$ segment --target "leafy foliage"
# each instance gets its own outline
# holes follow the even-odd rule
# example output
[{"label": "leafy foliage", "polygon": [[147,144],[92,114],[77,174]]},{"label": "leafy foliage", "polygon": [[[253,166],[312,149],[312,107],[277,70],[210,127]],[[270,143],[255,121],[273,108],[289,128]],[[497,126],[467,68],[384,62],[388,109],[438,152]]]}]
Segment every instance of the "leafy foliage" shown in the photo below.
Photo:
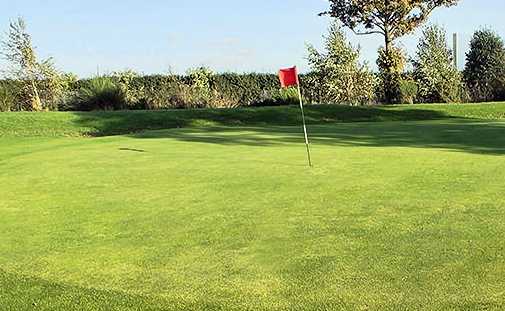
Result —
[{"label": "leafy foliage", "polygon": [[339,24],[335,22],[330,26],[328,36],[325,37],[325,50],[322,52],[317,51],[312,45],[308,45],[308,60],[312,70],[313,87],[320,90],[319,98],[319,102],[330,103],[334,103],[363,104],[372,102],[375,98],[374,89],[375,81],[373,75],[368,71],[366,67],[359,64],[359,50],[351,46],[346,39],[345,35]]},{"label": "leafy foliage", "polygon": [[454,66],[452,60],[452,52],[447,45],[447,39],[445,30],[438,26],[430,26],[425,29],[418,45],[415,59],[413,60],[414,70],[414,77],[419,87],[419,93],[420,99],[424,102],[458,102],[461,100],[462,78],[461,74]]},{"label": "leafy foliage", "polygon": [[16,97],[12,87],[12,84],[7,83],[3,82],[5,83],[0,83],[0,111],[9,111],[16,110],[15,106],[16,104]]},{"label": "leafy foliage", "polygon": [[[299,101],[298,88],[296,87],[291,87],[287,88],[281,88],[276,90],[272,90],[265,98],[260,101],[256,103],[252,104],[252,106],[257,107],[280,106],[287,105],[299,105]],[[303,101],[305,103],[309,103],[310,100],[302,95]]]},{"label": "leafy foliage", "polygon": [[77,108],[82,111],[103,110],[120,110],[125,108],[126,104],[126,95],[118,84],[110,78],[106,77],[99,77],[90,80],[80,89],[76,98]]},{"label": "leafy foliage", "polygon": [[234,101],[242,106],[247,106],[268,105],[272,103],[272,99],[279,93],[279,81],[277,75],[272,74],[250,73],[245,74],[229,73],[222,74],[212,76],[211,88],[220,94],[224,97]]},{"label": "leafy foliage", "polygon": [[413,31],[426,20],[433,10],[439,7],[455,5],[459,0],[392,0],[388,1],[380,0],[330,0],[330,10],[324,13],[339,19],[346,26],[357,33],[364,34],[378,33],[384,36],[388,39],[392,41],[405,35]]},{"label": "leafy foliage", "polygon": [[64,92],[65,83],[63,75],[57,71],[51,58],[45,60],[39,61],[32,43],[31,37],[27,30],[27,26],[23,18],[19,18],[11,23],[6,39],[2,43],[3,47],[2,56],[9,62],[10,66],[8,73],[9,77],[15,80],[19,83],[19,89],[17,93],[17,100],[20,104],[20,109],[37,110],[53,110],[57,109],[60,98]]},{"label": "leafy foliage", "polygon": [[466,64],[464,72],[464,78],[472,98],[476,101],[505,100],[505,49],[503,40],[494,32],[488,29],[476,31],[470,43],[470,50],[467,54],[466,59]]},{"label": "leafy foliage", "polygon": [[385,48],[379,48],[377,63],[379,69],[380,87],[377,91],[380,101],[390,104],[398,104],[403,103],[402,86],[403,74],[405,69],[406,61],[405,52],[401,49],[393,46],[389,48],[389,52],[386,52]]},{"label": "leafy foliage", "polygon": [[58,71],[55,67],[52,59],[48,59],[38,65],[39,73],[39,77],[36,81],[39,94],[44,110],[58,110],[59,108],[68,98],[69,93],[67,92],[73,82],[74,83],[78,78],[72,74],[65,74]]},{"label": "leafy foliage", "polygon": [[42,110],[42,105],[36,84],[37,74],[39,65],[35,51],[33,46],[31,37],[27,32],[27,27],[25,22],[21,17],[16,20],[11,22],[9,26],[9,31],[6,39],[2,43],[3,48],[2,53],[3,57],[10,63],[10,68],[9,73],[11,77],[23,82],[22,89],[23,97],[23,103],[29,108],[35,110]]},{"label": "leafy foliage", "polygon": [[379,49],[378,54],[377,64],[379,69],[383,72],[389,71],[395,73],[400,73],[404,72],[406,64],[406,57],[405,53],[401,48],[393,46],[390,50],[389,53],[382,47]]},{"label": "leafy foliage", "polygon": [[127,103],[131,103],[131,104],[135,105],[135,103],[139,102],[144,94],[144,89],[142,86],[136,89],[133,82],[141,76],[133,70],[127,70],[125,71],[118,71],[111,74],[110,78],[116,82],[123,92],[125,96]]},{"label": "leafy foliage", "polygon": [[[455,5],[459,0],[391,0],[387,1],[381,0],[329,0],[330,4],[330,10],[321,14],[327,14],[340,20],[344,25],[348,27],[357,34],[379,34],[383,36],[385,42],[383,59],[391,59],[383,62],[384,67],[383,74],[383,87],[395,86],[398,80],[392,66],[394,62],[395,52],[393,46],[395,40],[405,35],[410,33],[426,21],[433,10],[439,7]],[[398,93],[398,89],[391,91],[384,89],[385,96],[392,96],[385,99],[392,102],[396,93]]]},{"label": "leafy foliage", "polygon": [[399,88],[400,90],[400,103],[403,104],[414,104],[414,103],[417,98],[419,90],[417,83],[414,80],[410,79],[403,78],[400,82]]}]

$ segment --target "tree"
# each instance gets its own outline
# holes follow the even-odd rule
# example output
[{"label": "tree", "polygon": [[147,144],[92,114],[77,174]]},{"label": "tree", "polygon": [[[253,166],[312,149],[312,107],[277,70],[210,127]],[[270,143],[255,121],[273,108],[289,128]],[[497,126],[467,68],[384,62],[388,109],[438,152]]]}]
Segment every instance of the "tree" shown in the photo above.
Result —
[{"label": "tree", "polygon": [[464,79],[474,101],[478,101],[501,100],[505,99],[505,49],[503,40],[494,32],[488,29],[476,31],[470,43],[470,49],[466,56],[466,63],[464,73]]},{"label": "tree", "polygon": [[418,94],[424,102],[457,102],[461,100],[462,78],[460,73],[454,65],[452,61],[452,52],[447,43],[447,38],[445,30],[438,26],[430,26],[425,29],[418,45],[416,55],[413,61],[414,73],[413,71],[414,78],[420,88]]},{"label": "tree", "polygon": [[365,66],[359,64],[359,49],[354,47],[347,41],[339,23],[335,22],[329,27],[329,34],[325,37],[325,50],[322,52],[317,51],[312,45],[308,45],[308,60],[313,72],[308,76],[312,79],[313,88],[319,90],[319,101],[334,103],[362,104],[372,102],[375,98],[374,90],[375,86],[375,79]]},{"label": "tree", "polygon": [[15,97],[14,91],[15,87],[13,87],[11,83],[8,83],[11,81],[1,81],[0,84],[0,112],[15,110],[15,101],[16,95]]},{"label": "tree", "polygon": [[[21,85],[21,99],[31,109],[37,111],[47,108],[51,108],[50,105],[61,92],[62,85],[60,73],[54,67],[52,59],[48,59],[41,61],[38,60],[35,49],[33,46],[31,37],[27,30],[26,23],[21,17],[10,23],[6,39],[2,43],[3,48],[0,54],[10,63],[9,76],[18,81]],[[41,97],[47,99],[44,106]]]},{"label": "tree", "polygon": [[2,55],[12,64],[11,73],[20,80],[28,82],[25,89],[28,93],[28,94],[32,110],[41,110],[42,106],[38,91],[36,84],[36,67],[38,66],[36,54],[32,43],[31,36],[27,33],[25,21],[21,18],[18,19],[10,23],[8,38],[3,42],[3,48]]},{"label": "tree", "polygon": [[377,63],[379,71],[380,84],[382,88],[382,93],[378,90],[380,100],[390,104],[404,104],[402,92],[403,75],[406,63],[406,57],[404,51],[400,48],[392,46],[387,54],[384,48],[379,48]]},{"label": "tree", "polygon": [[[379,34],[384,37],[384,53],[388,58],[394,53],[393,49],[394,41],[403,36],[410,33],[427,20],[430,14],[439,7],[456,5],[459,0],[329,0],[330,4],[330,11],[320,13],[329,15],[338,19],[355,33],[359,35]],[[386,67],[384,71],[387,73],[392,72],[393,67]]]}]

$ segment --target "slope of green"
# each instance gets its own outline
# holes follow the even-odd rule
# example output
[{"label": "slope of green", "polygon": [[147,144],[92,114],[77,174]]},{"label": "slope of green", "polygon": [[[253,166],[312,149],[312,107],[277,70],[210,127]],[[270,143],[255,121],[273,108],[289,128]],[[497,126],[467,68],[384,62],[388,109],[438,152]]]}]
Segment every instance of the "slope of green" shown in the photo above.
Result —
[{"label": "slope of green", "polygon": [[[130,135],[93,138],[51,136],[81,133],[113,133],[123,125],[94,117],[94,121],[72,120],[77,114],[40,114],[46,127],[27,129],[20,136],[39,133],[48,137],[1,137],[0,145],[0,310],[23,310],[501,310],[505,309],[505,199],[502,193],[505,180],[505,122],[456,119],[426,121],[322,124],[310,126],[315,168],[306,167],[304,146],[299,127],[273,126],[218,126],[229,121],[212,121],[213,127],[187,128],[150,131]],[[429,106],[451,116],[500,119],[501,105],[481,106]],[[33,114],[4,114],[1,120],[32,118]],[[417,108],[378,108],[393,114]],[[110,113],[141,117],[148,113]],[[171,120],[171,111],[158,114]]]},{"label": "slope of green", "polygon": [[[104,136],[125,134],[149,130],[194,127],[231,126],[295,126],[300,124],[299,107],[287,107],[245,108],[215,110],[211,109],[191,110],[145,111],[99,112],[82,113],[76,112],[28,113],[0,113],[0,136]],[[307,107],[307,120],[309,124],[329,124],[345,122],[406,121],[447,119],[448,118],[460,118],[494,120],[505,119],[505,103],[493,103],[491,104],[431,105],[357,107],[329,105],[311,106]]]}]

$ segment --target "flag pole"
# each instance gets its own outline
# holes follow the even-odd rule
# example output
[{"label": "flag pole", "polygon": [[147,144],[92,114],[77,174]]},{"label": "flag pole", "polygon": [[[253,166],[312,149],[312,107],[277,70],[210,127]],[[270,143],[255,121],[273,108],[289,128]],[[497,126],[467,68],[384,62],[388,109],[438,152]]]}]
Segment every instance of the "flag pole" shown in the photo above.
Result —
[{"label": "flag pole", "polygon": [[312,167],[311,155],[310,150],[310,146],[307,129],[306,125],[306,121],[304,111],[302,96],[300,83],[298,80],[298,92],[300,104],[301,111],[302,117],[303,127],[307,152],[308,162],[310,167]]}]

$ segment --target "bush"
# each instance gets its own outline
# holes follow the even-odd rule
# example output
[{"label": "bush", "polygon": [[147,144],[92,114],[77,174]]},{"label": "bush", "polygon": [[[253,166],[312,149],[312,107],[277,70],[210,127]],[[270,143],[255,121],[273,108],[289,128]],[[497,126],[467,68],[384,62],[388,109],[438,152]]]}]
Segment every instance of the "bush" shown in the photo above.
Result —
[{"label": "bush", "polygon": [[459,71],[455,67],[452,62],[452,52],[447,45],[446,33],[444,29],[438,26],[430,26],[425,29],[419,43],[415,59],[413,61],[414,70],[413,75],[419,87],[419,95],[421,101],[430,103],[437,102],[457,102],[461,101],[462,77]]},{"label": "bush", "polygon": [[[66,111],[77,110],[122,109],[138,110],[143,109],[151,110],[164,109],[203,108],[227,108],[243,106],[272,106],[298,104],[297,90],[281,90],[277,74],[260,74],[256,73],[244,74],[229,73],[213,74],[209,71],[205,72],[197,72],[193,70],[187,75],[159,75],[141,76],[131,71],[113,73],[110,77],[103,77],[98,79],[106,79],[108,84],[113,84],[113,90],[119,88],[125,97],[118,93],[119,101],[125,103],[115,108],[108,104],[104,109],[97,104],[88,104],[94,96],[89,94],[101,93],[102,86],[98,85],[96,79],[88,79],[78,80],[72,75],[61,75],[58,80],[61,86],[58,96],[53,96],[56,109]],[[303,96],[306,103],[320,101],[320,89],[311,83],[313,74],[300,75]],[[16,107],[13,110],[30,109],[29,106]],[[57,94],[43,92],[41,98],[49,98],[46,94]],[[359,75],[355,79],[359,84]]]},{"label": "bush", "polygon": [[[266,99],[260,102],[255,103],[251,106],[258,107],[276,106],[295,105],[299,105],[299,100],[298,89],[295,87],[291,87],[289,88],[279,88],[276,90],[269,93]],[[310,102],[306,99],[303,100],[306,103]]]},{"label": "bush", "polygon": [[277,105],[298,105],[299,103],[299,97],[298,90],[295,86],[290,88],[283,88],[279,89],[277,93],[273,94],[272,98],[274,103]]},{"label": "bush", "polygon": [[16,97],[14,92],[12,83],[0,83],[0,111],[4,112],[7,111],[17,110],[16,103]]},{"label": "bush", "polygon": [[150,110],[165,109],[205,108],[232,108],[240,106],[239,102],[235,99],[223,95],[215,90],[196,84],[189,84],[179,79],[175,78],[164,82],[159,88],[147,87],[144,90],[144,96],[142,102],[145,108]]},{"label": "bush", "polygon": [[120,110],[126,108],[126,98],[125,94],[121,88],[113,79],[106,77],[99,77],[90,80],[81,87],[76,97],[76,108],[81,111],[104,110]]},{"label": "bush", "polygon": [[135,80],[140,78],[139,74],[132,70],[122,71],[114,72],[110,77],[120,88],[124,94],[127,104],[129,109],[138,109],[142,107],[141,103],[141,99],[145,96],[144,91],[144,87],[141,85],[134,85]]},{"label": "bush", "polygon": [[470,51],[467,53],[464,74],[464,78],[471,96],[476,101],[505,100],[505,50],[503,40],[493,31],[487,29],[475,32],[470,43]]},{"label": "bush", "polygon": [[390,51],[386,52],[385,48],[380,48],[378,54],[377,64],[379,68],[379,87],[377,93],[380,101],[387,104],[398,104],[402,103],[402,92],[401,88],[406,61],[405,55],[403,50],[393,46]]},{"label": "bush", "polygon": [[418,95],[419,88],[417,84],[414,80],[410,79],[402,79],[400,82],[400,103],[403,104],[414,104]]},{"label": "bush", "polygon": [[317,101],[321,103],[329,103],[366,104],[375,101],[375,81],[374,76],[370,73],[366,67],[359,64],[359,49],[353,47],[347,40],[339,24],[335,22],[330,26],[328,35],[325,39],[325,50],[322,52],[317,51],[313,46],[308,45],[308,60],[313,72],[309,77],[311,88],[319,90]]},{"label": "bush", "polygon": [[238,105],[243,106],[250,106],[267,105],[271,104],[273,99],[272,96],[279,93],[279,80],[277,75],[273,74],[261,74],[255,73],[247,74],[225,73],[224,74],[214,75],[211,80],[211,89]]},{"label": "bush", "polygon": [[64,73],[59,75],[57,79],[58,87],[52,89],[58,92],[51,92],[52,96],[52,101],[51,105],[53,110],[67,111],[75,109],[74,105],[79,89],[76,87],[79,82],[78,78],[75,74]]},{"label": "bush", "polygon": [[[237,74],[233,73],[215,74],[207,68],[202,67],[187,71],[187,75],[159,75],[136,77],[127,83],[129,92],[136,95],[129,97],[128,108],[157,109],[182,108],[203,108],[207,107],[218,108],[259,105],[263,103],[270,103],[279,91],[279,84],[278,77],[273,74]],[[113,79],[119,79],[116,75]]]}]

